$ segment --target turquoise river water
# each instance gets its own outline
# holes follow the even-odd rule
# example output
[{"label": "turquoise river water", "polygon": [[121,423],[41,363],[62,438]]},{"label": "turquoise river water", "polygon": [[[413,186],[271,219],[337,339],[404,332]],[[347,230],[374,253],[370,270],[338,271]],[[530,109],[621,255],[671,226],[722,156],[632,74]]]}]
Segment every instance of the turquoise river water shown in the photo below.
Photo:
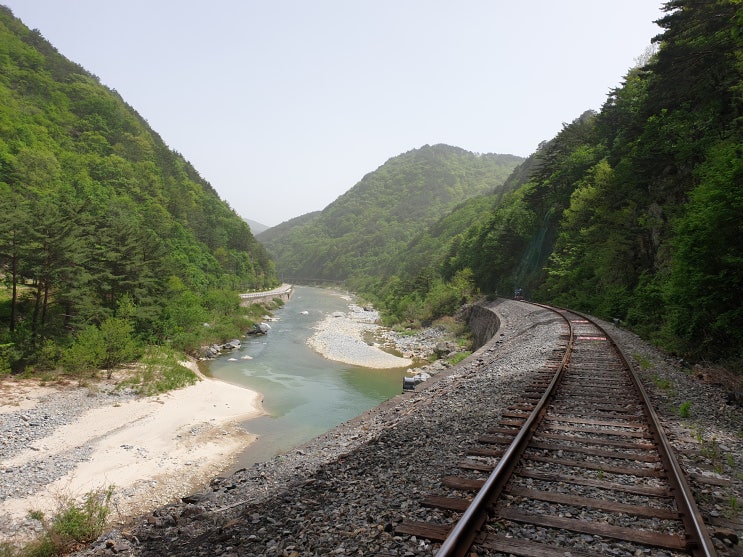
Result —
[{"label": "turquoise river water", "polygon": [[246,430],[260,436],[238,459],[235,469],[266,460],[279,453],[297,446],[362,413],[401,392],[404,369],[382,370],[353,366],[327,360],[306,345],[306,341],[313,333],[314,326],[327,315],[337,311],[347,311],[350,301],[340,293],[320,288],[297,286],[291,299],[284,307],[273,312],[278,321],[270,322],[271,329],[266,336],[250,336],[244,339],[241,348],[220,357],[209,364],[208,372],[212,377],[257,391],[263,395],[263,408],[268,415],[247,421],[244,425]]}]

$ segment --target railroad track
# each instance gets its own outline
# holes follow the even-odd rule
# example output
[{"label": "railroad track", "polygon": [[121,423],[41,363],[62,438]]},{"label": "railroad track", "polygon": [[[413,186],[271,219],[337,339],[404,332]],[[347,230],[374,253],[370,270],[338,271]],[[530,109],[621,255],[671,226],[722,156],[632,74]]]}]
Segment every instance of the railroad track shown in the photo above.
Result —
[{"label": "railroad track", "polygon": [[457,464],[458,474],[441,479],[448,492],[426,498],[421,504],[438,510],[431,515],[444,521],[402,522],[394,531],[442,543],[436,557],[463,556],[475,551],[477,555],[511,554],[537,557],[568,554],[574,557],[597,557],[601,555],[717,555],[686,481],[646,395],[631,366],[606,331],[585,316],[565,310],[548,308],[564,317],[564,331],[549,363],[535,374],[522,399],[504,411],[499,422],[478,438],[465,460]]}]

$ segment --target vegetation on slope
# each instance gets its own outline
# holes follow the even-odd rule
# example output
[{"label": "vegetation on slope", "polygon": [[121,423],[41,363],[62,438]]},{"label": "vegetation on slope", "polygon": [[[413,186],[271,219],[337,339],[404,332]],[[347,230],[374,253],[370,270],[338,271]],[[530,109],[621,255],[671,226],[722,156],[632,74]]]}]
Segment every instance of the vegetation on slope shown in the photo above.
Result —
[{"label": "vegetation on slope", "polygon": [[522,287],[530,297],[618,319],[665,348],[685,357],[743,362],[743,254],[740,219],[743,208],[742,45],[743,11],[736,0],[673,0],[666,3],[656,46],[610,95],[600,112],[586,111],[518,166],[498,189],[466,197],[470,200],[453,209],[428,204],[441,194],[428,184],[450,185],[452,172],[442,168],[425,148],[391,160],[305,226],[291,229],[272,247],[282,268],[300,276],[341,279],[383,308],[388,320],[412,323],[431,320],[478,294],[507,295]]},{"label": "vegetation on slope", "polygon": [[[630,70],[622,86],[613,91],[599,113],[587,112],[542,146],[523,166],[530,166],[489,213],[450,243],[449,257],[437,263],[435,279],[430,284],[461,279],[461,273],[470,273],[476,288],[485,293],[510,294],[515,287],[523,287],[531,297],[620,319],[648,338],[685,357],[743,361],[743,244],[740,240],[743,172],[741,110],[743,44],[740,32],[743,16],[739,2],[728,0],[701,3],[693,0],[674,0],[664,5],[666,15],[659,22],[665,32],[656,39],[659,49],[643,66]],[[387,303],[394,308],[401,294],[389,294]]]},{"label": "vegetation on slope", "polygon": [[391,159],[375,171],[368,174],[358,183],[321,212],[309,218],[270,230],[260,236],[284,275],[298,281],[319,279],[335,281],[354,280],[365,277],[377,277],[394,270],[407,256],[407,244],[429,225],[448,213],[461,202],[499,187],[522,158],[509,155],[474,154],[458,148],[444,145],[435,145],[413,150]]},{"label": "vegetation on slope", "polygon": [[49,366],[60,362],[64,350],[107,332],[119,342],[130,338],[140,342],[167,343],[184,350],[234,331],[239,307],[238,289],[272,286],[276,283],[274,264],[243,221],[183,157],[170,150],[144,120],[114,92],[102,86],[97,78],[59,54],[38,32],[29,30],[6,8],[0,6],[0,213],[0,275],[6,288],[0,294],[0,370],[44,362]]}]

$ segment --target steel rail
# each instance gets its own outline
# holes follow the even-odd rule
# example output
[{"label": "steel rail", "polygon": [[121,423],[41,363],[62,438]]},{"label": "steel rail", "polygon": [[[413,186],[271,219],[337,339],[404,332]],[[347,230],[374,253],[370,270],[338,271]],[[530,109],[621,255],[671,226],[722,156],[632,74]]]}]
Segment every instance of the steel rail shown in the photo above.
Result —
[{"label": "steel rail", "polygon": [[436,555],[440,557],[463,557],[468,554],[486,518],[494,500],[499,496],[546,410],[546,406],[561,378],[569,361],[575,339],[572,324],[563,312],[569,312],[588,321],[598,328],[609,341],[627,370],[641,400],[643,409],[670,483],[676,503],[687,533],[687,548],[694,557],[716,557],[717,553],[672,447],[663,430],[659,419],[643,386],[625,354],[607,331],[587,315],[571,310],[532,303],[537,306],[553,311],[565,319],[570,329],[570,339],[563,359],[547,389],[502,457],[476,496],[445,539]]},{"label": "steel rail", "polygon": [[463,557],[467,554],[487,516],[493,500],[497,498],[511,475],[515,465],[519,460],[547,408],[547,403],[552,396],[569,362],[574,342],[574,333],[572,323],[564,315],[557,311],[568,324],[570,335],[567,348],[560,364],[545,392],[492,472],[469,506],[449,533],[436,554],[437,557]]},{"label": "steel rail", "polygon": [[656,442],[666,472],[670,472],[668,479],[672,486],[673,494],[687,531],[687,538],[690,533],[692,538],[689,549],[694,556],[705,557],[716,557],[717,553],[708,531],[704,523],[694,497],[673,449],[665,434],[647,393],[629,360],[608,332],[601,326],[588,316],[575,311],[569,310],[573,313],[593,323],[609,340],[625,366],[629,370],[629,374],[642,400],[643,410],[650,425],[651,432]]}]

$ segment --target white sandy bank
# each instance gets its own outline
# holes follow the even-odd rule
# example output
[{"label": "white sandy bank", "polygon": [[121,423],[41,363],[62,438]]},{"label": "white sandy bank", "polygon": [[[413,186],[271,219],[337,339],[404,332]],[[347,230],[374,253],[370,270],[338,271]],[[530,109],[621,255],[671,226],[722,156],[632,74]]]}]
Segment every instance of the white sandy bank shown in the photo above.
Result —
[{"label": "white sandy bank", "polygon": [[365,337],[373,333],[381,327],[375,323],[380,318],[377,311],[366,311],[352,304],[349,312],[345,313],[338,312],[328,316],[317,325],[314,334],[307,340],[307,344],[320,354],[329,359],[340,362],[363,367],[381,369],[401,368],[408,367],[413,363],[411,359],[399,357],[386,352],[376,345],[371,345],[366,342]]},{"label": "white sandy bank", "polygon": [[[90,491],[114,485],[116,509],[125,517],[189,494],[225,469],[236,455],[255,439],[237,425],[242,421],[262,414],[261,399],[258,393],[217,380],[201,379],[197,384],[162,395],[132,400],[92,409],[83,414],[74,422],[57,429],[52,435],[32,442],[28,447],[0,463],[0,469],[33,464],[81,446],[93,446],[93,453],[67,474],[40,491],[21,498],[7,499],[0,504],[0,516],[22,518],[29,510],[54,511],[60,496],[75,497]],[[21,398],[28,404],[44,404],[31,392],[24,392]],[[11,411],[19,407],[2,405],[2,410]],[[38,387],[43,394],[48,388]],[[190,367],[198,373],[193,362]]]}]

